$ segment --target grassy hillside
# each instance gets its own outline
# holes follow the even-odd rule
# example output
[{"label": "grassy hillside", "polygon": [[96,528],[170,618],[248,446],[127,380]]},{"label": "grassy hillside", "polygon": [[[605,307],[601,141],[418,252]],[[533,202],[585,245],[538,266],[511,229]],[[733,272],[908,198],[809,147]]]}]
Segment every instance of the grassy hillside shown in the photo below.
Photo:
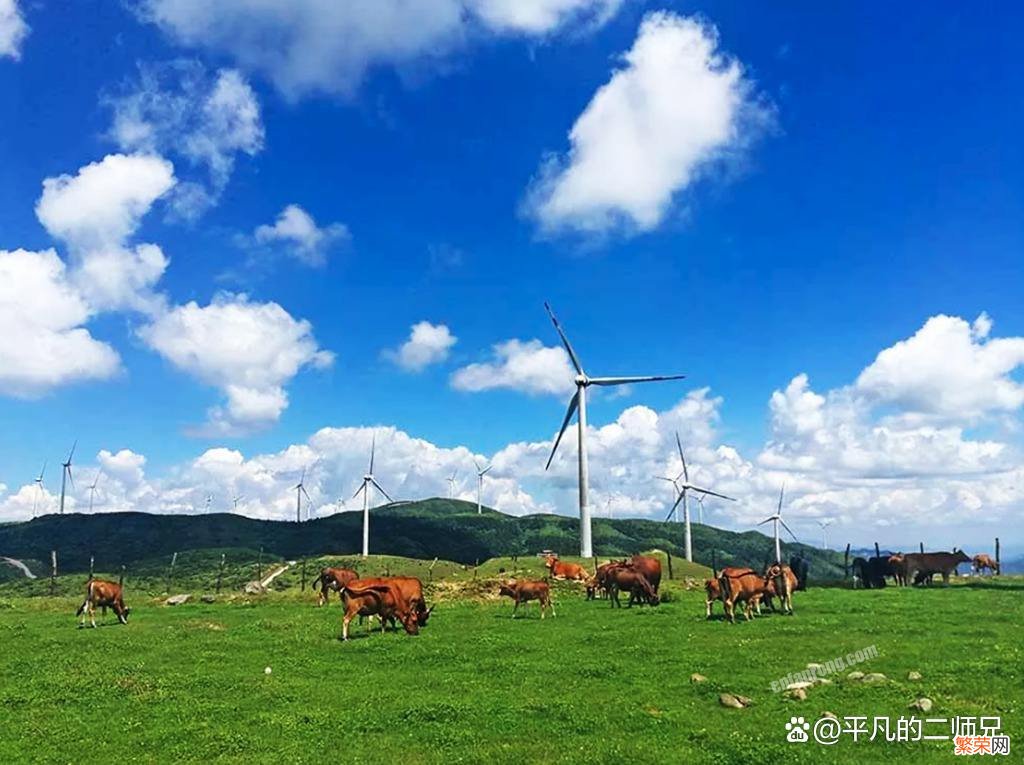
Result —
[{"label": "grassy hillside", "polygon": [[[86,571],[90,555],[95,556],[97,570],[114,571],[135,561],[166,560],[175,551],[223,549],[265,550],[266,555],[287,559],[357,552],[361,545],[361,512],[347,512],[304,523],[256,520],[229,514],[179,516],[130,513],[51,515],[24,523],[0,525],[0,555],[48,562],[51,549],[57,549],[61,571]],[[578,553],[578,520],[558,515],[509,516],[489,509],[479,516],[474,503],[433,499],[407,504],[376,508],[371,511],[371,550],[376,553],[428,560],[436,557],[468,565],[503,556],[529,556],[547,548],[565,556]],[[594,519],[594,547],[601,557],[629,555],[654,548],[670,552],[674,560],[682,558],[682,525],[655,521]],[[713,550],[719,567],[727,564],[763,566],[773,545],[768,538],[758,532],[735,533],[697,524],[693,528],[696,561],[709,567]],[[785,555],[798,551],[812,560],[812,576],[820,580],[842,577],[842,555],[802,545],[787,544]]]}]

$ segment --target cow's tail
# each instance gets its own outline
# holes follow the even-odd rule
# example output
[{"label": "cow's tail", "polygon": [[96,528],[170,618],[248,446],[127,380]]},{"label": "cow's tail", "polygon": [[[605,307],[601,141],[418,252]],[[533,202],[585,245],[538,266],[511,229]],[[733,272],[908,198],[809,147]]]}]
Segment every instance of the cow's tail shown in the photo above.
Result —
[{"label": "cow's tail", "polygon": [[310,587],[311,590],[316,590],[323,577],[323,573],[321,570],[311,582]]},{"label": "cow's tail", "polygon": [[92,597],[94,584],[92,580],[90,580],[87,585],[87,590],[86,597],[82,604],[78,609],[75,616],[81,616],[85,612]]},{"label": "cow's tail", "polygon": [[725,574],[721,574],[719,578],[719,586],[723,600],[723,602],[731,600],[731,586],[729,577]]}]

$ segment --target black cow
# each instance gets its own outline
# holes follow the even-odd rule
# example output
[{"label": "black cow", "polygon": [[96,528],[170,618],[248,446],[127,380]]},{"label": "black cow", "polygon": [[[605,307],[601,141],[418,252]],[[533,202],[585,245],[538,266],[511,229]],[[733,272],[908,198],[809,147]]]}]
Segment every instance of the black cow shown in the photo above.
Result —
[{"label": "black cow", "polygon": [[889,572],[889,562],[887,557],[873,557],[866,559],[857,556],[852,564],[855,581],[859,580],[864,589],[880,589],[886,586],[886,578]]},{"label": "black cow", "polygon": [[807,589],[810,564],[808,560],[798,555],[795,555],[790,558],[789,566],[797,579],[797,585],[795,589],[798,591],[804,591]]}]

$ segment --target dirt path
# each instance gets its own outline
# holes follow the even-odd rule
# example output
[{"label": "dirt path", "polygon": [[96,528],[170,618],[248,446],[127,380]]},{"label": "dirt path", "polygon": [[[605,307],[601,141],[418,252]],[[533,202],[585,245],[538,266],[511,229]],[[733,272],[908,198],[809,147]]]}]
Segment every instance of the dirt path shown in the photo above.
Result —
[{"label": "dirt path", "polygon": [[4,556],[0,556],[0,560],[2,560],[14,567],[22,571],[25,576],[29,579],[35,579],[37,578],[22,561]]},{"label": "dirt path", "polygon": [[288,561],[285,565],[276,570],[263,579],[260,583],[263,588],[268,588],[272,581],[289,568],[295,565],[295,561]]}]

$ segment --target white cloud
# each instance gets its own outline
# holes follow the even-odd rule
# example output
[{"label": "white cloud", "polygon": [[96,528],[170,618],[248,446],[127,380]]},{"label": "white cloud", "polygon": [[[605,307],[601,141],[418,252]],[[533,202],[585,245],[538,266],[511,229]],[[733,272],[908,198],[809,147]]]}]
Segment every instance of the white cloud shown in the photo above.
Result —
[{"label": "white cloud", "polygon": [[282,92],[293,99],[312,92],[348,95],[354,92],[370,70],[385,67],[405,68],[435,61],[468,44],[474,38],[498,34],[547,35],[574,22],[592,26],[607,20],[621,4],[621,0],[385,0],[340,4],[331,0],[295,0],[289,3],[272,3],[261,0],[221,0],[215,4],[188,0],[143,0],[140,13],[181,44],[228,53],[243,69],[265,73]]},{"label": "white cloud", "polygon": [[284,386],[304,367],[324,368],[333,362],[333,354],[319,349],[309,322],[295,319],[277,303],[253,303],[244,295],[221,294],[209,305],[202,307],[193,302],[170,309],[139,330],[139,335],[147,344],[177,367],[207,384],[220,388],[227,398],[226,406],[211,409],[209,426],[215,432],[230,434],[261,427],[277,421],[289,401]]},{"label": "white cloud", "polygon": [[35,397],[62,385],[89,380],[108,379],[120,370],[120,357],[110,346],[95,339],[83,325],[90,319],[90,308],[68,281],[63,262],[52,249],[37,253],[18,249],[11,252],[0,250],[0,393],[22,397]]},{"label": "white cloud", "polygon": [[433,364],[439,363],[448,358],[451,349],[458,340],[444,324],[434,325],[427,321],[422,321],[412,326],[409,339],[396,350],[386,351],[384,355],[403,369],[410,372],[418,372]]},{"label": "white cloud", "polygon": [[18,6],[17,0],[0,0],[0,57],[9,57],[15,60],[20,59],[22,45],[29,32],[29,27],[25,22]]},{"label": "white cloud", "polygon": [[141,484],[144,479],[144,468],[147,460],[145,456],[128,449],[122,449],[114,454],[105,449],[98,452],[97,461],[105,476],[118,481],[127,486],[135,486]]},{"label": "white cloud", "polygon": [[1024,365],[1024,337],[989,339],[993,321],[983,313],[972,325],[962,318],[943,315],[933,316],[912,336],[880,352],[874,362],[861,373],[856,382],[857,390],[874,401],[895,405],[905,412],[957,421],[971,421],[991,413],[1018,411],[1024,403],[1024,386],[1010,376]]},{"label": "white cloud", "polygon": [[237,153],[254,155],[263,149],[264,135],[259,102],[250,85],[238,71],[224,68],[211,75],[199,62],[177,61],[170,64],[141,66],[139,82],[131,84],[124,95],[108,99],[114,115],[110,136],[123,151],[168,154],[183,158],[191,166],[205,168],[209,177],[206,184],[191,180],[179,185],[170,199],[174,213],[192,221],[219,200],[232,174]]},{"label": "white cloud", "polygon": [[571,148],[567,156],[546,162],[528,195],[526,207],[545,232],[574,231],[597,235],[618,228],[647,231],[660,225],[675,198],[704,174],[716,162],[739,152],[770,119],[770,111],[757,100],[739,62],[718,50],[717,30],[703,22],[664,11],[646,15],[632,48],[623,56],[623,66],[598,90],[569,133]]},{"label": "white cloud", "polygon": [[350,240],[348,228],[344,224],[337,222],[319,228],[314,219],[300,206],[293,204],[284,207],[273,225],[261,225],[254,230],[253,239],[257,245],[280,245],[286,254],[310,266],[322,266],[326,261],[326,256],[331,247]]},{"label": "white cloud", "polygon": [[473,363],[456,371],[451,378],[452,387],[458,390],[474,392],[504,388],[535,394],[566,394],[571,392],[575,373],[566,352],[561,347],[546,347],[538,340],[521,341],[515,338],[493,346],[493,361],[484,363]]},{"label": "white cloud", "polygon": [[125,241],[137,231],[143,217],[157,200],[170,190],[175,182],[172,164],[158,156],[113,154],[81,168],[75,176],[65,175],[43,180],[43,192],[36,206],[36,213],[41,223],[52,236],[66,244],[72,257],[71,279],[94,310],[132,309],[150,311],[161,301],[151,290],[169,264],[161,249],[152,243],[130,247]]}]

